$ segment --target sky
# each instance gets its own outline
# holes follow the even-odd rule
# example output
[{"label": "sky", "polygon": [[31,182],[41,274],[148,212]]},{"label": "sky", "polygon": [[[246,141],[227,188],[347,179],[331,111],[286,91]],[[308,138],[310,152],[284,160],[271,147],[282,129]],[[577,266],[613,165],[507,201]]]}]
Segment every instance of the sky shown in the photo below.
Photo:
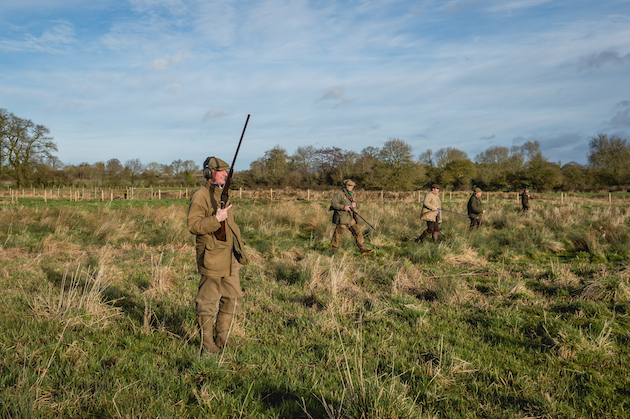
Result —
[{"label": "sky", "polygon": [[298,147],[335,148],[359,152],[367,147],[381,147],[392,137],[411,145],[415,156],[450,146],[466,152],[471,160],[492,146],[519,146],[528,141],[540,141],[541,151],[551,162],[587,164],[588,140],[601,133],[630,139],[630,0],[254,0],[24,0],[0,3],[0,107],[17,116],[46,126],[58,147],[57,157],[65,164],[95,163],[115,158],[123,162],[132,159],[169,164],[177,159],[201,162],[208,156],[217,156],[231,164],[247,115],[251,115],[235,167],[240,171],[278,145],[292,155]]}]

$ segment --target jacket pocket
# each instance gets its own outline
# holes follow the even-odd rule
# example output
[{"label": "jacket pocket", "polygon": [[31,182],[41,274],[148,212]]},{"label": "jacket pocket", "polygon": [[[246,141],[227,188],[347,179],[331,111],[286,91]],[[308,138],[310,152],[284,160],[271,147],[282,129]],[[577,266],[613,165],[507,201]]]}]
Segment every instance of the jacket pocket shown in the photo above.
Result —
[{"label": "jacket pocket", "polygon": [[209,239],[206,243],[203,258],[203,267],[207,270],[217,273],[229,268],[231,261],[231,256],[228,247],[228,243],[219,241],[211,234]]}]

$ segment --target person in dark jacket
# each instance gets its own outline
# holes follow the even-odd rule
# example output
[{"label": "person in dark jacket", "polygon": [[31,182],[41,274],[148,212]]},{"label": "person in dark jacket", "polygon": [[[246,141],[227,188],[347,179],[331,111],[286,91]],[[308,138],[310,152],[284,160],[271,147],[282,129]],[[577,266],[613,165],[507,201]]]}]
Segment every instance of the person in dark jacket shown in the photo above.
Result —
[{"label": "person in dark jacket", "polygon": [[362,256],[370,253],[374,251],[365,247],[363,235],[355,219],[353,211],[356,206],[353,196],[353,190],[356,184],[353,180],[345,180],[341,189],[336,193],[331,202],[330,208],[333,212],[332,223],[336,225],[331,242],[333,254],[337,251],[343,236],[346,229],[350,230],[355,239],[358,248]]},{"label": "person in dark jacket", "polygon": [[482,221],[482,217],[485,211],[482,207],[481,197],[482,191],[480,188],[475,188],[473,195],[470,198],[467,205],[468,215],[470,219],[469,231],[480,227]]},{"label": "person in dark jacket", "polygon": [[529,211],[530,209],[530,202],[529,204],[530,198],[529,189],[525,188],[521,195],[522,210],[525,211]]}]

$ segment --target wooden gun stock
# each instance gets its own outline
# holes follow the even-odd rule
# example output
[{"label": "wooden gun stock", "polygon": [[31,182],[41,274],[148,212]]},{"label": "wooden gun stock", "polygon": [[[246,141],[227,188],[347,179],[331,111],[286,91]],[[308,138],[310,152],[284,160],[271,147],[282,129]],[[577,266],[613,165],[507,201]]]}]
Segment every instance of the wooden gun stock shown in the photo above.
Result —
[{"label": "wooden gun stock", "polygon": [[226,240],[226,226],[225,221],[221,221],[220,223],[221,227],[214,233],[217,240],[225,242]]}]

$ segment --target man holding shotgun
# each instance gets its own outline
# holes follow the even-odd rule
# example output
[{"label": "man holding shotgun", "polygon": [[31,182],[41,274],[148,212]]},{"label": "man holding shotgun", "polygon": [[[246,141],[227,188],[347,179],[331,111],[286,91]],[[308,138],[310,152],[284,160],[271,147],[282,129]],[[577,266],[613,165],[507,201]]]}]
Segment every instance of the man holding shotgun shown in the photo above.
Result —
[{"label": "man holding shotgun", "polygon": [[345,180],[341,189],[336,193],[331,202],[330,210],[333,211],[332,223],[336,225],[331,242],[333,254],[337,251],[343,236],[346,229],[350,230],[362,255],[365,255],[373,252],[373,250],[364,247],[364,240],[363,235],[356,221],[354,208],[356,208],[356,204],[353,197],[353,190],[355,186],[355,182],[349,179]]},{"label": "man holding shotgun", "polygon": [[210,353],[219,353],[224,346],[239,347],[229,337],[242,305],[242,293],[239,276],[241,266],[249,263],[243,252],[244,246],[239,228],[234,219],[232,205],[228,200],[229,185],[232,176],[234,163],[243,137],[239,143],[231,169],[226,162],[216,157],[208,157],[205,161],[203,167],[204,176],[207,180],[206,184],[191,197],[187,221],[189,231],[196,236],[196,257],[198,269],[201,277],[196,298],[196,318],[201,334],[201,343],[204,350]]},{"label": "man holding shotgun", "polygon": [[477,229],[481,226],[482,218],[485,211],[482,207],[482,203],[481,198],[482,190],[478,187],[474,189],[474,192],[469,200],[467,206],[468,215],[470,219],[470,223],[469,230],[471,231]]}]

